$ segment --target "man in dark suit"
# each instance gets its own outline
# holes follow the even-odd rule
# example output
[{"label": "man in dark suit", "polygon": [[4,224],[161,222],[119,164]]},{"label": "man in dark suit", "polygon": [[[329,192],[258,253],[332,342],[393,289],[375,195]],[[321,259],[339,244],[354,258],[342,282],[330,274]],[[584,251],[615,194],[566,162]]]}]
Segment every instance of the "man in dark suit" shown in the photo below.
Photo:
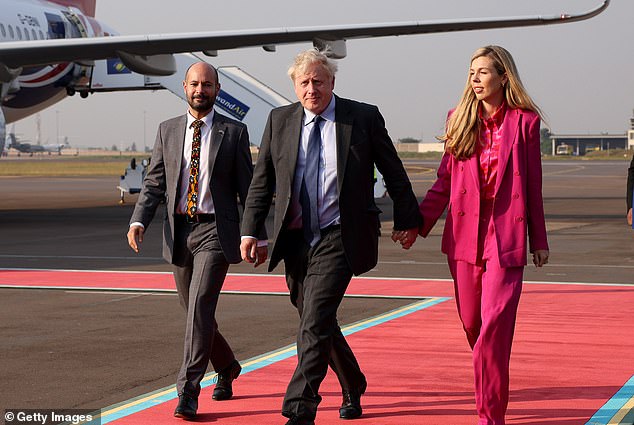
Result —
[{"label": "man in dark suit", "polygon": [[[203,61],[188,68],[183,85],[189,106],[187,114],[166,121],[160,124],[149,168],[133,214],[127,238],[132,249],[137,252],[145,231],[153,218],[160,203],[166,201],[166,212],[163,223],[163,256],[171,264],[180,300],[187,312],[183,362],[177,380],[179,402],[173,415],[188,419],[196,417],[202,378],[210,360],[219,377],[213,395],[214,400],[225,400],[232,397],[232,382],[239,375],[241,368],[228,344],[219,331],[214,316],[221,288],[230,263],[238,263],[240,259],[239,245],[240,235],[237,197],[244,203],[252,175],[252,166],[247,129],[245,125],[214,112],[213,108],[220,86],[216,69]],[[260,238],[267,239],[263,229]]]},{"label": "man in dark suit", "polygon": [[634,156],[632,156],[632,161],[630,161],[630,165],[627,171],[627,190],[625,193],[625,200],[627,208],[627,224],[632,225],[632,191],[634,191]]},{"label": "man in dark suit", "polygon": [[301,319],[297,337],[298,364],[285,395],[282,412],[289,419],[287,424],[313,425],[320,398],[318,391],[330,364],[342,386],[343,402],[339,412],[342,419],[354,419],[362,415],[360,399],[367,386],[366,379],[337,322],[337,311],[352,276],[364,273],[377,265],[380,210],[373,201],[374,164],[383,175],[388,191],[394,202],[394,239],[408,248],[415,241],[420,219],[416,199],[403,166],[388,135],[383,119],[377,107],[333,95],[336,64],[322,53],[312,49],[298,55],[289,71],[299,102],[272,110],[268,119],[244,211],[241,248],[242,258],[257,265],[265,260],[257,250],[257,234],[262,231],[275,190],[274,242],[269,267],[269,272],[283,259],[292,303],[297,307]]}]

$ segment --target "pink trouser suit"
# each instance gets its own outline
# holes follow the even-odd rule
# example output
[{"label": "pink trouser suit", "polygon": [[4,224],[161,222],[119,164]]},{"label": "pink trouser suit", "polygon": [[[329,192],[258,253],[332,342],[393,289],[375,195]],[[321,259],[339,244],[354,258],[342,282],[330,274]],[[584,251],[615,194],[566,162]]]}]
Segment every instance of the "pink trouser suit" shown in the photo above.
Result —
[{"label": "pink trouser suit", "polygon": [[496,174],[494,186],[486,189],[486,197],[481,182],[481,166],[478,154],[462,161],[445,152],[439,167],[436,181],[420,204],[420,211],[424,221],[419,233],[426,237],[446,208],[447,214],[442,240],[442,252],[446,254],[453,279],[458,312],[473,353],[476,407],[479,415],[479,425],[504,425],[509,395],[509,363],[516,316],[522,285],[523,269],[527,262],[527,249],[530,242],[530,252],[548,249],[543,207],[540,141],[540,118],[535,112],[506,107],[499,135],[499,151],[494,165]]}]

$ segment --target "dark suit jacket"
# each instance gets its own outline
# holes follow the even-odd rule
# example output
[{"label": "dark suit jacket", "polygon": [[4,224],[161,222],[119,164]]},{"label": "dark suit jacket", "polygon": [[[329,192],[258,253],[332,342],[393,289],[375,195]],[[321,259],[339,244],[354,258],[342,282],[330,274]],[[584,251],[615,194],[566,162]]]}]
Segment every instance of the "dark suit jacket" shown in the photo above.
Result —
[{"label": "dark suit jacket", "polygon": [[[237,202],[238,196],[243,206],[252,176],[252,163],[249,147],[248,131],[245,125],[215,112],[213,121],[209,162],[211,181],[210,185],[215,211],[218,237],[227,261],[231,263],[241,262],[239,248],[240,241],[239,226],[240,221]],[[174,263],[174,218],[178,193],[187,117],[183,115],[160,123],[149,168],[144,180],[143,188],[140,194],[133,213],[130,222],[141,222],[147,229],[160,203],[165,200],[167,205],[163,229],[163,256],[169,263]],[[266,239],[266,233],[259,234]]]},{"label": "dark suit jacket", "polygon": [[[376,106],[336,97],[335,109],[337,156],[337,181],[342,237],[345,253],[353,273],[357,275],[365,272],[376,266],[378,253],[378,239],[380,232],[379,210],[374,200],[374,163],[383,176],[389,193],[394,202],[394,226],[398,231],[419,226],[420,218],[417,208],[417,202],[404,168],[388,135],[384,120]],[[271,251],[270,272],[282,258],[283,250],[279,245],[284,242],[280,237],[286,229],[303,119],[303,107],[299,102],[272,110],[265,128],[253,179],[246,202],[242,228],[242,235],[256,235],[262,230],[273,196],[276,190],[274,232],[275,241]]]},{"label": "dark suit jacket", "polygon": [[632,156],[632,161],[630,162],[630,166],[627,170],[627,192],[625,195],[625,199],[627,203],[627,211],[629,211],[632,206],[632,192],[634,189],[634,156]]}]

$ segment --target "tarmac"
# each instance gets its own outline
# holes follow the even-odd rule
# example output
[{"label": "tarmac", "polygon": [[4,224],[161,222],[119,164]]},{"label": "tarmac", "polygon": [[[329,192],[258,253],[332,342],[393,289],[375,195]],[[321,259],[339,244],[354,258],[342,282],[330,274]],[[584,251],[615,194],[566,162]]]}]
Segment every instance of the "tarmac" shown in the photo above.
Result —
[{"label": "tarmac", "polygon": [[[118,206],[117,178],[96,176],[88,178],[0,178],[0,318],[3,386],[0,390],[0,408],[71,408],[102,409],[173,385],[182,354],[183,313],[172,289],[138,288],[134,285],[148,276],[170,285],[169,266],[160,258],[160,212],[148,232],[140,256],[131,252],[124,237],[136,196],[126,196],[126,204]],[[618,327],[605,320],[606,302],[627,310],[627,300],[633,300],[634,232],[625,221],[625,187],[628,161],[548,161],[543,163],[545,208],[551,254],[550,264],[540,270],[528,265],[524,279],[535,285],[531,291],[559,294],[573,304],[558,312],[558,321],[573,324],[559,335],[560,339],[571,333],[582,336],[588,320],[606,327],[594,330],[624,341],[621,349],[631,348],[632,311],[614,311],[611,320],[620,320]],[[391,201],[387,198],[377,201],[383,212],[383,230],[379,248],[379,264],[364,276],[386,280],[399,289],[417,279],[432,283],[433,292],[379,290],[371,294],[352,293],[345,299],[338,319],[343,326],[379,316],[435,295],[451,299],[451,285],[445,259],[439,248],[443,222],[439,222],[427,240],[419,239],[411,250],[405,251],[391,242]],[[230,267],[231,275],[251,278],[222,296],[218,311],[219,324],[241,362],[292,344],[297,323],[296,313],[283,293],[283,285],[270,293],[256,290],[265,268],[241,264]],[[620,372],[610,385],[606,385],[579,418],[528,422],[519,420],[513,423],[558,424],[591,423],[590,418],[620,389],[634,374],[634,356],[613,348],[622,358],[612,370]],[[64,271],[90,271],[94,276],[109,275],[109,282],[126,282],[127,290],[108,287],[51,289],[65,285],[46,282]],[[435,179],[435,161],[405,161],[419,200]],[[384,407],[362,423],[374,424],[397,423],[387,417],[399,417],[396,411]],[[583,352],[606,354],[600,338],[589,338]],[[446,320],[453,332],[460,331],[455,307],[447,309]],[[254,422],[244,418],[217,419],[217,423],[269,423],[266,417]],[[627,399],[619,410],[628,424],[632,414]],[[467,411],[473,407],[468,384],[462,397]],[[469,363],[453,367],[468,378]],[[436,424],[422,414],[411,423]],[[590,297],[581,299],[567,291],[570,286]],[[589,299],[603,300],[602,310],[587,303]],[[465,414],[463,419],[443,423],[459,424],[475,418]],[[556,390],[556,382],[551,391],[563,399],[570,394]],[[521,329],[523,311],[531,323],[528,310],[521,310],[517,329]],[[606,288],[616,299],[608,298],[595,288]],[[431,358],[444,356],[441,343]],[[393,350],[394,362],[399,363],[399,350]],[[284,273],[280,266],[273,275]],[[459,332],[454,344],[461,344]],[[580,365],[589,358],[578,358]],[[375,385],[381,387],[382,376]]]}]

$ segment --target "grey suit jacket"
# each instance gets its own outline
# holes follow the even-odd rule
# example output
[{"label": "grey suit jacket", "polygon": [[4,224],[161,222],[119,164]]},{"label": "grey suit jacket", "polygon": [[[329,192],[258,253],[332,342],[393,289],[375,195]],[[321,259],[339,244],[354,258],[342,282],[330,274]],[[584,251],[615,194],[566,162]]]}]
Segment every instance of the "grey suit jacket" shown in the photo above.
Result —
[{"label": "grey suit jacket", "polygon": [[[240,221],[237,200],[238,196],[243,206],[252,176],[252,163],[249,147],[248,131],[245,125],[215,112],[213,121],[209,162],[211,180],[210,185],[215,211],[218,237],[227,261],[231,263],[241,262],[239,248],[240,241],[239,226]],[[174,218],[178,193],[187,117],[184,115],[162,122],[159,127],[149,168],[144,180],[143,188],[140,194],[133,213],[130,222],[141,222],[147,229],[160,203],[166,201],[167,206],[163,224],[163,257],[170,263],[175,263],[174,248]],[[260,237],[266,238],[266,233],[259,233]]]},{"label": "grey suit jacket", "polygon": [[[380,232],[379,210],[374,200],[374,164],[384,177],[388,191],[394,202],[394,226],[398,231],[419,226],[420,218],[416,199],[409,180],[386,129],[384,120],[376,106],[336,97],[335,109],[337,156],[337,181],[342,237],[345,253],[353,273],[357,275],[365,272],[376,266],[378,253],[378,239]],[[265,128],[253,179],[246,202],[242,226],[242,235],[257,235],[262,229],[275,192],[274,244],[271,251],[270,272],[282,258],[283,249],[279,246],[284,241],[280,237],[286,229],[294,175],[297,160],[303,115],[303,107],[299,102],[272,110]]]}]

